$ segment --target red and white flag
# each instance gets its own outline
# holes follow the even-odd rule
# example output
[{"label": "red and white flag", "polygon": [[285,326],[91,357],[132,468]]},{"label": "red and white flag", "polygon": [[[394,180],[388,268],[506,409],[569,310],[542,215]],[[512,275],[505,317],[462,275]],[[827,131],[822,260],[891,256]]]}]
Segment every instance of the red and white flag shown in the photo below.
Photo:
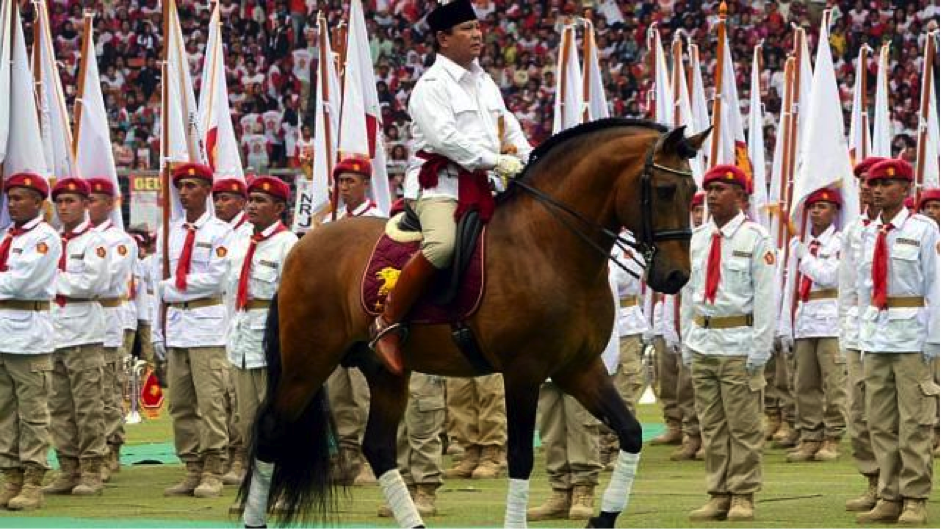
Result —
[{"label": "red and white flag", "polygon": [[201,91],[199,99],[198,117],[208,164],[213,170],[215,179],[233,179],[245,182],[239,147],[236,138],[230,110],[225,69],[225,59],[221,35],[220,7],[217,3],[211,15],[206,55],[204,59]]},{"label": "red and white flag", "polygon": [[719,99],[719,110],[722,114],[719,129],[718,147],[715,160],[709,160],[712,166],[722,164],[734,164],[744,171],[750,180],[753,178],[753,171],[748,154],[748,148],[743,128],[735,77],[735,71],[729,44],[726,36],[725,43],[720,45],[723,49],[721,87],[718,88],[717,95]]},{"label": "red and white flag", "polygon": [[389,212],[391,205],[391,195],[383,153],[377,156],[377,152],[384,147],[381,118],[381,109],[378,98],[368,35],[366,29],[363,8],[361,0],[352,0],[350,7],[349,28],[343,89],[342,110],[339,139],[339,148],[340,156],[362,156],[372,160],[373,172],[370,188],[370,192],[379,209],[385,213]]}]

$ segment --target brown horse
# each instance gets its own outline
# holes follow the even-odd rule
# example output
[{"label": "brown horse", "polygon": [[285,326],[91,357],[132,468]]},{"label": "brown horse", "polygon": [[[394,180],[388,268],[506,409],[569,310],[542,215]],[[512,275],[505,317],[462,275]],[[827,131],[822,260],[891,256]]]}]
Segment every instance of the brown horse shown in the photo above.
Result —
[{"label": "brown horse", "polygon": [[[508,432],[508,471],[510,479],[506,525],[525,525],[525,506],[533,460],[533,438],[540,385],[549,378],[618,434],[621,452],[599,516],[590,519],[590,526],[611,526],[626,506],[642,442],[641,428],[615,389],[599,356],[613,331],[614,309],[607,276],[614,235],[624,226],[634,234],[647,260],[646,281],[653,289],[675,294],[689,278],[689,205],[696,189],[688,164],[709,131],[685,139],[682,127],[671,132],[658,125],[639,120],[609,119],[579,126],[555,136],[537,148],[519,182],[503,195],[487,229],[487,288],[478,312],[468,321],[488,362],[504,376]],[[269,316],[266,337],[269,392],[253,426],[252,467],[240,490],[247,526],[264,524],[266,508],[275,509],[284,523],[326,517],[335,510],[330,461],[334,433],[323,385],[337,365],[358,366],[367,378],[372,398],[362,451],[377,476],[400,525],[422,525],[396,470],[396,432],[406,406],[408,376],[395,376],[383,368],[366,346],[370,319],[360,306],[360,279],[375,242],[383,232],[383,220],[360,218],[327,225],[307,234],[292,251],[285,264],[281,288]],[[407,369],[438,375],[462,377],[480,375],[452,341],[449,325],[414,325],[404,350]]]}]

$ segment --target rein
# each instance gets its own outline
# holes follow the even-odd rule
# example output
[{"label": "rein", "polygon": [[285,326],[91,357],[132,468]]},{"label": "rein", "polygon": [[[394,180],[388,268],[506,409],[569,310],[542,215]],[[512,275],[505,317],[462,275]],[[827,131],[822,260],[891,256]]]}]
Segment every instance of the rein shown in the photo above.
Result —
[{"label": "rein", "polygon": [[591,237],[592,233],[588,233],[573,224],[570,219],[557,213],[562,212],[579,221],[595,233],[599,233],[623,251],[631,248],[641,253],[644,263],[632,256],[635,263],[644,268],[654,261],[657,251],[655,242],[669,240],[691,240],[692,232],[687,228],[656,230],[653,227],[652,171],[656,170],[691,178],[693,173],[675,169],[658,164],[653,161],[654,149],[659,142],[654,142],[648,149],[643,170],[641,174],[641,227],[639,240],[631,241],[584,216],[570,207],[521,180],[515,179],[511,181],[511,186],[517,186],[532,195],[535,200],[543,205],[552,215],[590,247],[633,277],[641,280],[641,275],[627,267]]}]

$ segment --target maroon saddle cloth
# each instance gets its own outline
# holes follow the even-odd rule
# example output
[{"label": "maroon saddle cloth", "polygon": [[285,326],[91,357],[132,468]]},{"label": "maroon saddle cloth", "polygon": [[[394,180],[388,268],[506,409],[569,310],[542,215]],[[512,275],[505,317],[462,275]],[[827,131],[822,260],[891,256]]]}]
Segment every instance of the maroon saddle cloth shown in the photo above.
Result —
[{"label": "maroon saddle cloth", "polygon": [[[450,271],[442,271],[415,305],[407,317],[407,323],[418,324],[446,324],[467,319],[477,311],[483,296],[485,280],[484,274],[485,240],[485,233],[482,233],[476,243],[469,263],[460,281],[460,285],[452,302],[446,305],[439,305],[434,302],[434,293],[448,278]],[[382,312],[386,297],[393,288],[402,268],[411,256],[419,250],[420,242],[397,242],[383,234],[375,245],[362,277],[361,286],[361,305],[367,314],[377,316]]]}]

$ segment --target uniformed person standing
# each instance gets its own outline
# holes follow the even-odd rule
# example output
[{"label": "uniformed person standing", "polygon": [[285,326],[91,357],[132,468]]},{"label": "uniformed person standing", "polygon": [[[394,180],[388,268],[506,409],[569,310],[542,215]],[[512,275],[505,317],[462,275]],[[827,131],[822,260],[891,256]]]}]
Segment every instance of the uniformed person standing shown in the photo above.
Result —
[{"label": "uniformed person standing", "polygon": [[42,481],[48,468],[47,455],[50,446],[48,401],[51,384],[52,354],[54,349],[53,328],[50,306],[56,292],[56,275],[61,253],[60,237],[42,218],[42,206],[50,190],[42,177],[27,172],[6,176],[4,184],[9,215],[13,223],[0,238],[0,337],[0,424],[0,468],[5,476],[0,496],[0,506],[12,510],[36,509],[43,504]]},{"label": "uniformed person standing", "polygon": [[102,468],[103,479],[107,482],[111,474],[120,471],[120,450],[125,441],[123,404],[126,375],[125,362],[130,352],[130,347],[133,342],[133,332],[126,330],[132,318],[136,328],[136,318],[128,315],[134,311],[128,298],[128,291],[137,257],[137,244],[130,236],[113,222],[111,217],[119,191],[110,180],[102,178],[92,178],[87,180],[90,187],[88,214],[94,231],[103,238],[108,248],[109,267],[108,272],[108,286],[98,299],[104,309],[106,328],[104,347],[105,366],[103,373],[103,394],[105,434],[109,449],[109,460]]},{"label": "uniformed person standing", "polygon": [[762,389],[764,385],[763,367],[771,353],[774,327],[774,286],[775,254],[768,234],[762,227],[746,218],[739,205],[747,191],[748,179],[743,171],[732,165],[717,165],[704,174],[703,183],[711,219],[694,231],[691,243],[692,276],[682,293],[683,358],[691,370],[705,453],[707,493],[712,497],[705,506],[690,513],[691,521],[726,519],[733,521],[751,521],[754,516],[753,494],[760,490],[762,482]]},{"label": "uniformed person standing", "polygon": [[839,310],[841,323],[840,344],[846,357],[847,375],[847,422],[852,456],[858,470],[868,481],[867,490],[860,496],[847,501],[845,507],[847,511],[868,511],[874,507],[878,498],[878,480],[879,468],[873,452],[865,406],[865,383],[861,353],[858,339],[859,323],[857,278],[862,257],[862,235],[865,229],[878,218],[881,209],[872,201],[872,192],[867,181],[869,168],[885,159],[880,157],[868,157],[854,167],[854,173],[859,182],[860,201],[864,211],[856,221],[845,229],[840,263]]},{"label": "uniformed person standing", "polygon": [[109,262],[106,243],[85,218],[90,188],[84,180],[76,178],[59,179],[51,192],[61,226],[61,241],[62,251],[56,283],[56,298],[52,308],[56,350],[53,357],[52,390],[49,400],[52,436],[60,468],[57,479],[42,489],[48,494],[96,495],[102,492],[101,465],[106,462],[107,451],[102,410],[102,372],[104,365],[105,322],[103,309],[96,298],[107,290]]},{"label": "uniformed person standing", "polygon": [[930,218],[938,225],[941,220],[941,191],[937,188],[930,188],[924,190],[919,200],[917,207],[917,211],[921,214]]},{"label": "uniformed person standing", "polygon": [[446,471],[445,476],[451,478],[493,479],[499,477],[505,469],[507,430],[503,378],[501,374],[493,374],[484,376],[469,378],[447,378],[447,400],[450,419],[454,425],[455,440],[463,447],[464,455],[459,463]]},{"label": "uniformed person standing", "polygon": [[[254,229],[251,235],[235,234],[229,259],[227,291],[234,294],[234,313],[230,321],[226,349],[231,366],[237,395],[240,434],[244,440],[249,438],[255,415],[266,393],[267,373],[262,341],[270,304],[279,286],[284,262],[290,250],[299,239],[281,223],[290,193],[289,187],[280,179],[268,176],[257,176],[248,187],[249,198],[246,213],[249,224]],[[233,462],[231,468],[242,467],[244,462],[238,463]]]},{"label": "uniformed person standing", "polygon": [[152,346],[151,323],[152,298],[153,292],[149,275],[151,268],[151,238],[146,230],[136,230],[131,232],[133,238],[137,244],[138,252],[138,259],[134,266],[132,287],[129,293],[130,299],[135,307],[135,316],[138,322],[137,327],[138,342],[140,347],[140,358],[151,364],[156,365]]},{"label": "uniformed person standing", "polygon": [[800,446],[785,457],[788,462],[829,461],[839,458],[838,446],[846,430],[845,358],[839,349],[838,282],[842,235],[834,223],[842,204],[839,192],[831,189],[820,189],[809,195],[805,201],[805,209],[810,226],[809,242],[805,243],[796,238],[792,239],[787,267],[788,279],[783,293],[779,333],[793,351],[795,370],[795,389],[797,421],[801,434]]},{"label": "uniformed person standing", "polygon": [[[246,185],[242,180],[231,178],[214,180],[212,190],[215,214],[217,218],[229,224],[233,231],[233,238],[251,237],[254,228],[248,220],[245,210],[247,195]],[[239,485],[244,477],[245,443],[241,431],[236,386],[233,372],[228,376],[225,397],[225,405],[227,417],[227,431],[229,440],[227,468],[222,480],[225,485]],[[230,305],[234,299],[234,294],[228,291],[227,296]],[[230,314],[234,313],[234,307],[228,306]]]},{"label": "uniformed person standing", "polygon": [[[155,311],[154,348],[167,350],[170,406],[177,455],[186,465],[186,475],[178,485],[165,489],[164,495],[194,495],[198,497],[217,497],[222,490],[228,443],[224,398],[230,365],[225,350],[227,323],[223,292],[228,265],[227,257],[232,231],[228,224],[208,212],[206,200],[211,190],[213,175],[211,168],[198,164],[182,164],[173,170],[173,185],[177,188],[185,217],[173,221],[170,226],[169,243],[169,277],[156,283],[155,302],[167,304],[165,335],[160,310]],[[155,277],[162,277],[163,246],[160,232],[154,259]]]},{"label": "uniformed person standing", "polygon": [[875,205],[881,209],[879,217],[863,230],[860,266],[857,281],[860,320],[859,337],[866,387],[866,410],[873,449],[879,466],[879,498],[874,509],[856,516],[859,523],[896,523],[919,526],[927,523],[926,501],[932,490],[932,432],[939,389],[932,376],[930,364],[938,355],[939,344],[938,277],[939,235],[937,225],[927,217],[910,213],[903,204],[911,189],[913,174],[912,166],[903,160],[889,159],[873,165],[867,177]]},{"label": "uniformed person standing", "polygon": [[488,220],[494,205],[486,172],[494,171],[503,176],[513,176],[523,169],[523,161],[532,150],[517,120],[506,109],[499,87],[479,64],[478,58],[483,48],[483,37],[474,7],[469,0],[456,0],[438,7],[426,17],[433,37],[436,60],[415,84],[408,106],[414,150],[405,179],[405,199],[414,201],[413,207],[420,220],[423,238],[421,248],[404,266],[394,288],[385,302],[383,313],[377,317],[370,329],[371,344],[386,367],[394,374],[403,373],[400,327],[408,312],[438,270],[449,268],[453,256],[456,233],[456,221],[465,211],[478,210],[484,221]]},{"label": "uniformed person standing", "polygon": [[[409,382],[409,398],[404,417],[397,433],[397,466],[420,515],[425,516],[437,516],[436,491],[443,483],[443,469],[441,435],[444,427],[445,415],[445,389],[443,377],[413,372]],[[393,517],[394,513],[388,505],[383,505],[378,512],[379,517]]]},{"label": "uniformed person standing", "polygon": [[[327,389],[332,413],[336,422],[340,456],[337,460],[345,463],[336,474],[339,482],[348,485],[362,485],[376,482],[362,454],[361,445],[368,416],[370,395],[366,379],[358,368],[347,368],[339,365],[327,380]],[[372,175],[372,168],[369,160],[358,158],[344,158],[334,167],[334,179],[345,207],[338,212],[337,219],[357,217],[381,217],[385,216],[368,196],[369,185]]]}]

